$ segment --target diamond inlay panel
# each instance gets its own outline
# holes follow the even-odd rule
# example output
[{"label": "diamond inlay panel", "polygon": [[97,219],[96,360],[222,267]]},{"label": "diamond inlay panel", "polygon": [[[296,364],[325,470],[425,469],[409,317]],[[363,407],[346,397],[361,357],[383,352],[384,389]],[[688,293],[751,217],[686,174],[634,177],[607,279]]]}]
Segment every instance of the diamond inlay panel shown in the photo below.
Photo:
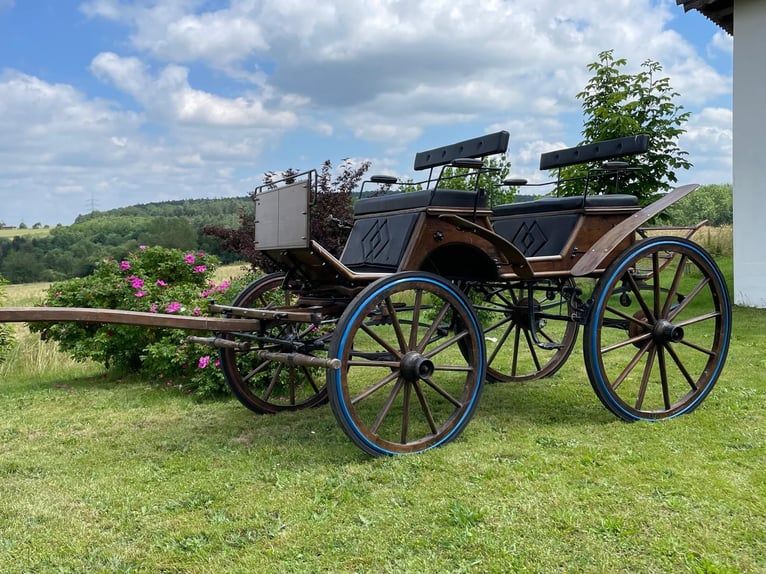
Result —
[{"label": "diamond inlay panel", "polygon": [[548,238],[543,230],[536,221],[525,222],[520,225],[520,226],[513,238],[510,240],[521,250],[525,256],[533,256],[541,250],[548,242]]}]

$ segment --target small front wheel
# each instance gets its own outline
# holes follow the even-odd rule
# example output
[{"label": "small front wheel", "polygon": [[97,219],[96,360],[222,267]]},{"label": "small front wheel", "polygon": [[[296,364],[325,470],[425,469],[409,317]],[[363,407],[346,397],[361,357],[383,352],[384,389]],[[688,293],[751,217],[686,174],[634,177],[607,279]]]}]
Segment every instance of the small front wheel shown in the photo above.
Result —
[{"label": "small front wheel", "polygon": [[[328,339],[334,325],[324,326],[320,332],[314,325],[287,321],[275,321],[260,335],[272,342],[262,343],[248,333],[226,333],[225,338],[252,343],[252,350],[238,350],[223,347],[220,351],[221,366],[226,380],[233,393],[243,405],[258,414],[272,414],[283,411],[291,411],[314,407],[326,403],[327,397],[323,369],[275,362],[258,357],[258,351],[263,350],[276,352],[292,350],[282,348],[280,341],[297,342],[304,341],[311,342],[316,349],[308,354],[321,357],[327,353],[322,348],[321,339]],[[232,303],[234,307],[266,309],[289,309],[297,304],[299,294],[283,286],[285,274],[279,272],[263,276],[251,283],[240,292]]]},{"label": "small front wheel", "polygon": [[731,305],[724,278],[711,256],[697,244],[684,238],[658,237],[636,243],[615,259],[598,282],[593,296],[591,314],[587,322],[584,349],[585,365],[594,391],[605,406],[619,417],[627,421],[669,418],[691,411],[697,407],[712,389],[722,371],[728,351],[731,328]]},{"label": "small front wheel", "polygon": [[339,359],[342,365],[336,370],[328,370],[328,392],[331,406],[340,425],[353,442],[363,450],[375,456],[418,452],[447,443],[457,437],[472,417],[480,396],[486,368],[485,349],[478,321],[470,303],[459,289],[439,276],[423,272],[405,272],[382,278],[366,287],[352,302],[340,318],[328,356]]}]

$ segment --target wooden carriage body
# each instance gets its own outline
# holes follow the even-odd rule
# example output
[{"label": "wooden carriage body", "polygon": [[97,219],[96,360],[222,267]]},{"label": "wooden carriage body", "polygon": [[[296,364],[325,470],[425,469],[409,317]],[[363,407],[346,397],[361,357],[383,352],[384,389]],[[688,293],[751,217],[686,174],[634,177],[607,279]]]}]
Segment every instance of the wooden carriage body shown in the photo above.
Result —
[{"label": "wooden carriage body", "polygon": [[[84,321],[212,331],[209,337],[189,336],[186,341],[218,348],[222,371],[234,395],[255,413],[268,414],[317,406],[329,401],[340,427],[358,447],[374,456],[418,452],[450,442],[460,434],[475,412],[485,379],[494,382],[526,381],[555,376],[569,356],[583,327],[583,353],[588,379],[601,403],[626,421],[666,419],[692,411],[702,402],[722,373],[731,332],[731,304],[723,275],[705,250],[687,237],[646,237],[643,225],[698,186],[681,186],[642,208],[635,197],[622,193],[560,197],[555,194],[523,203],[491,205],[485,189],[451,189],[444,167],[468,168],[470,178],[488,172],[482,158],[506,151],[510,134],[499,132],[418,153],[413,168],[429,172],[423,188],[397,193],[395,177],[372,177],[373,190],[357,197],[346,247],[336,256],[311,237],[312,216],[326,218],[326,225],[339,224],[330,214],[312,214],[318,180],[312,171],[255,189],[255,247],[284,271],[256,279],[228,305],[211,304],[209,312],[220,317],[187,317],[106,309],[0,308],[0,321]],[[634,136],[542,154],[540,169],[551,170],[579,163],[598,163],[597,171],[616,176],[630,167],[610,160],[646,152],[648,136]],[[582,276],[590,279],[587,292],[577,282]]]}]

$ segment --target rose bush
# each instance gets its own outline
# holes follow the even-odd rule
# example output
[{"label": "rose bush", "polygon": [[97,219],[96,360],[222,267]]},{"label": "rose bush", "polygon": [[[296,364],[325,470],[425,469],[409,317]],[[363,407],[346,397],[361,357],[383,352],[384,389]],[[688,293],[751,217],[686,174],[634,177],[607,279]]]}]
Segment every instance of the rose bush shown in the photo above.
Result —
[{"label": "rose bush", "polygon": [[[211,299],[227,305],[252,277],[246,277],[215,283],[211,278],[217,264],[217,259],[202,252],[185,252],[175,249],[142,246],[139,251],[120,261],[111,259],[101,261],[90,276],[54,283],[49,287],[43,304],[47,306],[102,308],[196,316],[207,315],[207,304]],[[29,329],[40,332],[45,339],[56,341],[61,349],[78,361],[89,359],[103,363],[108,370],[140,372],[151,380],[179,386],[205,397],[226,391],[226,385],[218,365],[218,354],[214,349],[185,342],[190,334],[210,335],[206,332],[196,333],[186,330],[125,325],[61,322],[31,324]]]}]

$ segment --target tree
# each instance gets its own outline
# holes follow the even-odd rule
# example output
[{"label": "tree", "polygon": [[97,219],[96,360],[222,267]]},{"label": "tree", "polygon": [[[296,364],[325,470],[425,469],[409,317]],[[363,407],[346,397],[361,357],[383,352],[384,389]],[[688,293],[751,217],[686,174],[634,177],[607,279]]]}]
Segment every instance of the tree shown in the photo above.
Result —
[{"label": "tree", "polygon": [[715,227],[725,225],[731,225],[733,221],[733,190],[731,184],[702,185],[698,190],[669,207],[666,211],[669,220],[673,225],[692,226],[703,220],[707,220],[709,225]]},{"label": "tree", "polygon": [[[663,67],[657,62],[650,60],[643,62],[641,71],[630,75],[622,71],[628,60],[614,58],[613,49],[599,53],[599,61],[590,64],[587,69],[594,73],[583,91],[576,96],[581,102],[585,118],[582,144],[645,133],[650,136],[649,151],[641,156],[625,159],[633,166],[641,168],[628,173],[632,177],[621,179],[620,192],[636,194],[642,206],[651,203],[660,194],[670,189],[677,180],[676,171],[693,166],[685,157],[689,154],[678,147],[677,138],[686,131],[683,127],[691,114],[673,101],[679,94],[672,89],[668,77],[658,77]],[[580,195],[585,193],[587,165],[580,164],[561,169],[561,177],[573,180],[562,183],[560,189],[561,195]],[[612,178],[597,178],[588,179],[588,193],[608,193],[614,190]]]},{"label": "tree", "polygon": [[[316,200],[311,207],[311,236],[326,249],[336,256],[340,256],[350,230],[327,220],[330,215],[338,220],[349,222],[353,220],[353,206],[351,196],[369,168],[371,162],[367,161],[355,166],[350,160],[344,160],[337,174],[333,176],[331,160],[326,160],[318,174]],[[254,248],[254,215],[252,210],[247,211],[243,210],[240,214],[240,226],[236,229],[214,226],[206,226],[202,228],[202,233],[219,239],[224,250],[238,253],[255,268],[268,272],[276,270],[275,264]],[[264,177],[264,184],[271,187],[277,181],[284,180],[289,183],[293,177],[299,174],[298,170],[290,168],[281,172],[269,172]]]}]

